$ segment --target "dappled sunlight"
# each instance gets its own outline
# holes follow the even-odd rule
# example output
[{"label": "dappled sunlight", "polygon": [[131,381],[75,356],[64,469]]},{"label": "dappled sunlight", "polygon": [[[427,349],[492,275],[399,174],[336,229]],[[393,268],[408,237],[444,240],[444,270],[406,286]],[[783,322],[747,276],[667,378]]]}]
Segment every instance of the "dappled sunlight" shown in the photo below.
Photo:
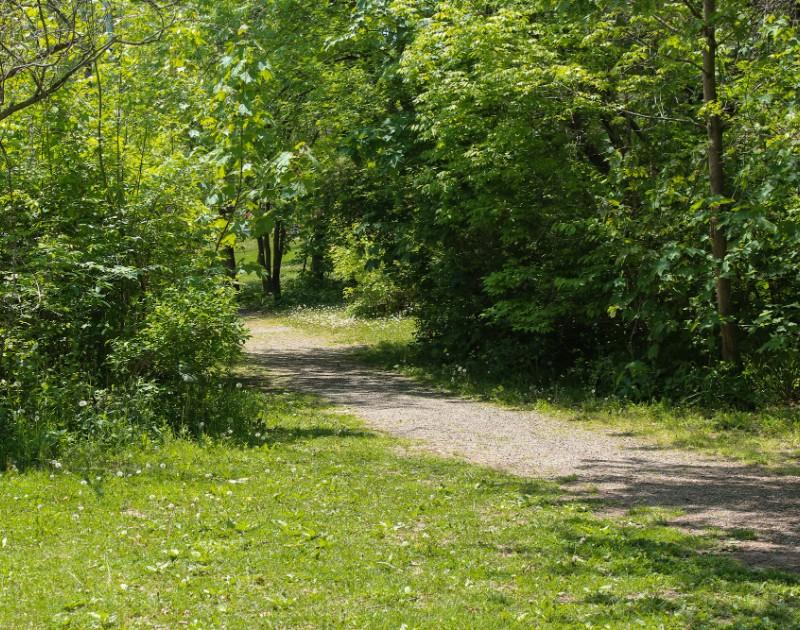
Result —
[{"label": "dappled sunlight", "polygon": [[590,499],[612,507],[628,509],[645,506],[680,509],[684,514],[673,519],[676,524],[699,532],[713,526],[725,531],[753,529],[754,540],[729,540],[730,548],[767,566],[800,569],[800,479],[792,476],[774,477],[758,468],[661,447],[632,435],[599,428],[578,428],[575,424],[530,411],[521,411],[464,400],[387,371],[380,371],[356,360],[348,346],[330,346],[324,337],[300,334],[299,329],[284,335],[281,328],[262,327],[260,320],[253,320],[257,330],[246,346],[251,365],[265,371],[269,385],[317,395],[364,418],[370,426],[400,437],[416,440],[422,447],[440,454],[461,456],[473,462],[527,476],[561,479],[566,489],[592,487],[596,495]]},{"label": "dappled sunlight", "polygon": [[675,0],[661,3],[500,0],[1,0],[0,5],[0,628],[298,628],[455,629],[800,628],[800,115],[800,4],[787,0]]}]

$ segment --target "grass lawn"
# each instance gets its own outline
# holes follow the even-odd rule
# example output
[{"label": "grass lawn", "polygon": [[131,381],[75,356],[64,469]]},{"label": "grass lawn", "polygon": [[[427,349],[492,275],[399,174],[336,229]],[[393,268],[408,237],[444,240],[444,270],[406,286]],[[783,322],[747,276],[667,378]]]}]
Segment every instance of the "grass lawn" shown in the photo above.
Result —
[{"label": "grass lawn", "polygon": [[313,399],[291,395],[264,395],[260,429],[244,435],[234,429],[229,437],[144,443],[84,471],[63,461],[63,467],[0,476],[0,627],[149,628],[511,628],[515,627],[800,628],[800,576],[752,571],[711,551],[714,540],[687,536],[659,524],[658,512],[636,512],[620,522],[600,519],[581,503],[563,501],[555,484],[526,481],[455,461],[408,453],[402,442],[370,433],[358,421],[319,406]]},{"label": "grass lawn", "polygon": [[276,316],[284,323],[327,338],[336,343],[361,344],[355,352],[361,360],[383,368],[394,369],[444,390],[505,405],[530,408],[555,417],[600,427],[611,427],[622,432],[645,437],[663,446],[692,448],[767,467],[778,473],[800,474],[800,408],[774,408],[756,412],[707,410],[668,404],[636,404],[620,400],[599,398],[575,389],[553,386],[537,389],[523,378],[499,380],[485,378],[481,374],[466,372],[453,365],[435,365],[425,361],[413,350],[414,321],[410,318],[397,317],[368,320],[349,317],[341,307],[320,309],[301,309]]},{"label": "grass lawn", "polygon": [[337,306],[330,307],[298,308],[272,316],[278,322],[327,339],[337,344],[354,345],[362,345],[369,349],[385,347],[403,347],[412,341],[416,324],[412,318],[400,316],[373,318],[360,318],[347,314],[344,308]]},{"label": "grass lawn", "polygon": [[316,281],[308,275],[302,274],[306,263],[301,251],[291,248],[285,252],[282,263],[281,282],[283,291],[281,299],[277,304],[273,295],[264,295],[262,286],[261,273],[262,269],[258,262],[258,245],[256,240],[250,239],[239,242],[235,249],[237,264],[241,267],[237,277],[240,286],[239,301],[244,310],[255,311],[270,310],[284,313],[299,309],[308,304],[318,305],[322,304],[342,306],[342,286],[334,281]]}]

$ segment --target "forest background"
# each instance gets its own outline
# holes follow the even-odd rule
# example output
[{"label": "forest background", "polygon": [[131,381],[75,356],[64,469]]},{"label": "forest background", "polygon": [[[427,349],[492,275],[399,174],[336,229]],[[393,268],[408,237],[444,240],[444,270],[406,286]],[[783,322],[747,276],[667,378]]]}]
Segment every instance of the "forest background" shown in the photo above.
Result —
[{"label": "forest background", "polygon": [[[303,299],[337,293],[360,317],[406,312],[417,320],[416,350],[425,360],[498,379],[511,375],[532,387],[566,381],[595,396],[730,408],[792,407],[800,392],[800,45],[797,3],[761,0],[646,2],[528,0],[184,2],[121,0],[13,0],[0,7],[0,457],[3,466],[44,462],[79,443],[127,443],[140,428],[198,433],[251,411],[227,375],[244,339],[239,307],[296,302],[280,279],[288,251],[304,270],[290,288]],[[236,261],[236,247],[257,243],[256,261]],[[258,286],[239,286],[243,273],[257,274]]]}]

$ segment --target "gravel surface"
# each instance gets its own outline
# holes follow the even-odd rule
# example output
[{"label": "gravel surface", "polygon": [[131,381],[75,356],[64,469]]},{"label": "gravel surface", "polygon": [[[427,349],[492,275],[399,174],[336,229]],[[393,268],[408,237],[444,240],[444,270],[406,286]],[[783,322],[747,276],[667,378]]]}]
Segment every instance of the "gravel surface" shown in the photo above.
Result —
[{"label": "gravel surface", "polygon": [[[365,367],[348,358],[350,348],[333,345],[298,330],[251,317],[248,321],[252,335],[246,348],[251,361],[269,369],[275,386],[319,395],[358,416],[374,429],[417,441],[421,448],[443,455],[457,457],[522,476],[558,479],[565,489],[584,500],[598,503],[597,510],[616,516],[635,506],[656,506],[683,510],[671,523],[689,531],[701,531],[711,527],[734,531],[725,547],[740,558],[755,565],[800,571],[800,476],[773,476],[760,469],[687,451],[660,448],[644,441],[607,430],[587,430],[567,421],[556,420],[531,411],[518,411],[449,396],[429,389],[405,377]],[[747,530],[756,534],[755,540],[743,540],[735,530]]]}]

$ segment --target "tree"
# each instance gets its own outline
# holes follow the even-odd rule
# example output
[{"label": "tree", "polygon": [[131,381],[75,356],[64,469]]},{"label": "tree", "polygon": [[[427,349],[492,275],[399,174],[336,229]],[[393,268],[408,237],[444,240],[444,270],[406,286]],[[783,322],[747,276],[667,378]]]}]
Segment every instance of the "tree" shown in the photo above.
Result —
[{"label": "tree", "polygon": [[[724,209],[727,204],[723,202],[725,191],[723,132],[723,123],[718,100],[717,79],[717,54],[716,21],[718,17],[715,0],[703,0],[702,16],[705,41],[705,48],[703,52],[703,94],[707,117],[709,182],[711,194],[719,200],[715,202],[715,208],[710,217],[710,233],[713,255],[721,268],[727,255],[728,246],[727,239],[720,226],[719,212],[718,208]],[[735,362],[738,357],[731,291],[731,279],[718,268],[716,272],[716,296],[718,312],[721,319],[721,356],[724,361]],[[699,10],[692,9],[700,16]]]},{"label": "tree", "polygon": [[111,47],[141,46],[158,40],[175,19],[169,10],[154,0],[137,3],[128,1],[94,0],[9,0],[0,7],[0,121],[51,96],[82,70],[90,69]]},{"label": "tree", "polygon": [[[371,3],[354,37],[363,45],[385,36],[390,56],[400,54],[400,90],[382,93],[385,122],[401,102],[410,134],[381,133],[381,123],[371,126],[385,143],[374,142],[363,132],[354,152],[357,183],[341,196],[359,200],[349,218],[372,241],[399,252],[413,270],[407,281],[419,290],[422,339],[448,355],[496,357],[498,365],[520,359],[522,369],[540,369],[542,363],[614,365],[598,371],[608,388],[645,398],[715,377],[718,360],[761,363],[777,347],[787,357],[796,356],[799,341],[788,287],[798,287],[792,275],[798,204],[786,168],[798,164],[792,81],[798,31],[785,9],[742,0],[727,2],[722,9],[696,1],[559,3],[510,1],[498,2],[392,3]],[[383,82],[392,72],[373,60]]]}]

